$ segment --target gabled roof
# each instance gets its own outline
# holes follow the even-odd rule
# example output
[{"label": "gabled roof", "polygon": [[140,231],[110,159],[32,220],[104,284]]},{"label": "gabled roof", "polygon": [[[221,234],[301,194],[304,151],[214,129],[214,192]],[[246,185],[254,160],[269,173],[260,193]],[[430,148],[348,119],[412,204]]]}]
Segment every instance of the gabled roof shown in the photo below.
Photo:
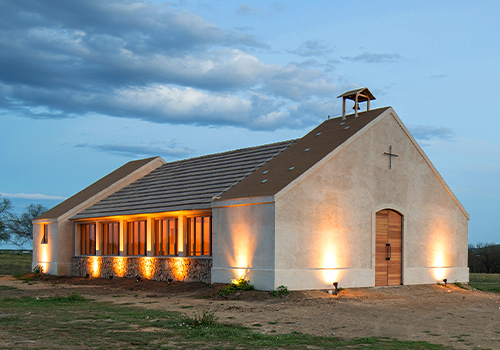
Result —
[{"label": "gabled roof", "polygon": [[76,219],[166,212],[170,211],[211,209],[212,198],[236,183],[256,168],[274,157],[296,141],[290,140],[277,143],[248,148],[167,163],[158,168],[142,178],[134,182],[76,215],[71,219]]},{"label": "gabled roof", "polygon": [[387,107],[359,113],[357,118],[350,114],[344,121],[341,117],[327,120],[293,144],[260,168],[220,195],[215,200],[225,200],[241,198],[268,196],[274,195],[342,144],[376,118],[391,107]]},{"label": "gabled roof", "polygon": [[358,102],[363,102],[369,100],[374,100],[376,99],[370,91],[365,87],[361,88],[360,88],[348,91],[338,96],[337,98],[344,97],[348,99],[354,99],[356,95],[356,94],[360,93],[360,95],[358,98]]},{"label": "gabled roof", "polygon": [[34,219],[34,220],[47,219],[55,219],[73,209],[113,185],[118,181],[126,177],[155,159],[159,157],[151,157],[148,158],[129,162],[105,176],[84,189],[60,203]]}]

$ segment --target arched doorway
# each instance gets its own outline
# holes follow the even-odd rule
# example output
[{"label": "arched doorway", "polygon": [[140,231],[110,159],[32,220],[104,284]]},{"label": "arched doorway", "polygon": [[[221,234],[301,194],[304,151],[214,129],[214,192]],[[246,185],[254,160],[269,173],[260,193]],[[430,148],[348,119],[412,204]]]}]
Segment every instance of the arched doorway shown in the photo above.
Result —
[{"label": "arched doorway", "polygon": [[402,235],[402,217],[397,211],[386,209],[376,213],[376,240],[375,263],[375,286],[383,286],[400,285],[402,282],[401,274],[402,268],[402,251],[401,247]]}]

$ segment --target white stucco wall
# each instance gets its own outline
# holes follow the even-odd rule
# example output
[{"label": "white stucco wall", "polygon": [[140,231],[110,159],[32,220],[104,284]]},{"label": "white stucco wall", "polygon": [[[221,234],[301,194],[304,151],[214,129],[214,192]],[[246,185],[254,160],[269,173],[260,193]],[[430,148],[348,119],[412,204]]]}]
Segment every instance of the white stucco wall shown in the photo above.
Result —
[{"label": "white stucco wall", "polygon": [[271,197],[266,198],[257,198],[235,201],[216,202],[212,208],[213,222],[213,264],[211,282],[216,283],[230,283],[232,279],[236,279],[242,276],[249,280],[259,290],[272,290],[274,286],[274,235],[275,217],[274,204]]},{"label": "white stucco wall", "polygon": [[57,275],[58,247],[59,247],[58,238],[58,224],[56,220],[43,223],[47,225],[47,238],[48,240],[46,244],[41,244],[43,233],[43,224],[33,224],[33,248],[32,269],[38,265],[40,265],[43,269],[44,273]]},{"label": "white stucco wall", "polygon": [[[275,196],[276,228],[276,258],[275,287],[284,284],[290,289],[331,288],[332,282],[337,281],[343,287],[374,286],[375,243],[375,213],[383,208],[395,209],[403,213],[403,284],[432,283],[445,277],[450,281],[468,281],[467,255],[468,229],[468,215],[449,192],[438,173],[434,171],[422,151],[406,133],[406,129],[400,125],[395,114],[388,113],[342,149],[335,151],[307,173],[302,176]],[[389,158],[382,153],[389,152],[389,145],[399,157],[394,159],[392,169],[389,169]]]}]

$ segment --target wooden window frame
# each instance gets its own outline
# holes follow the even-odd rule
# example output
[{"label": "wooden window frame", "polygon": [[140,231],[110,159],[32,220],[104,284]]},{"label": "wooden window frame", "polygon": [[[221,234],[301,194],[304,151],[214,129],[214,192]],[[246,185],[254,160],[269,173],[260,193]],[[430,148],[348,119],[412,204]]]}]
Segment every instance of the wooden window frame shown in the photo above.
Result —
[{"label": "wooden window frame", "polygon": [[[85,256],[95,256],[97,252],[96,245],[97,239],[97,232],[96,230],[97,226],[95,222],[91,223],[78,223],[78,230],[80,234],[80,255]],[[93,225],[94,231],[94,237],[93,244],[90,243],[90,233],[91,233],[90,229]],[[84,231],[84,227],[89,227],[89,229]],[[94,251],[92,253],[91,247]]]},{"label": "wooden window frame", "polygon": [[[213,220],[212,215],[195,215],[187,218],[187,256],[212,257],[212,247],[213,225]],[[204,222],[205,218],[209,218],[209,229],[208,250],[209,254],[205,254],[205,235],[206,235]],[[196,220],[201,218],[201,232],[197,232],[196,227]],[[196,243],[199,236],[200,242],[200,254],[197,254],[196,247]]]},{"label": "wooden window frame", "polygon": [[[154,254],[156,256],[178,256],[178,217],[161,217],[163,218],[154,219],[153,223],[154,227],[154,243],[155,241]],[[174,225],[175,229],[173,246],[174,250],[174,254],[170,254],[171,249],[170,234],[170,221],[174,220]],[[164,240],[164,236],[162,228],[163,221],[168,221],[168,226],[166,235],[166,239],[165,254],[163,254],[163,250],[162,248]]]},{"label": "wooden window frame", "polygon": [[[100,229],[101,236],[102,248],[102,255],[109,256],[119,256],[120,252],[120,221],[108,221],[102,222],[100,224],[101,231]],[[110,224],[111,226],[117,225],[117,229],[116,236],[117,240],[118,241],[114,242],[114,234],[112,234],[112,240],[110,241],[108,240],[109,228]],[[108,251],[111,246],[111,253]],[[114,248],[117,248],[115,253]]]},{"label": "wooden window frame", "polygon": [[[147,219],[137,219],[131,220],[126,222],[127,231],[126,236],[127,256],[147,256],[147,238],[148,234],[147,229]],[[144,238],[144,242],[141,242],[141,234],[140,230],[137,234],[138,238],[137,243],[137,254],[135,248],[135,236],[133,228],[135,223],[143,223],[144,227],[144,232],[143,234]]]}]

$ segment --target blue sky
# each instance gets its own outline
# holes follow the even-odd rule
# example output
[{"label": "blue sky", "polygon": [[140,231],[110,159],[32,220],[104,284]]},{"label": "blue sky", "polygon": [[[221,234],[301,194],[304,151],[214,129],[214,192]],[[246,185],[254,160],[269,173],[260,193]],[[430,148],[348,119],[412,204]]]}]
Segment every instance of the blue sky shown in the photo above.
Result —
[{"label": "blue sky", "polygon": [[469,224],[469,242],[500,242],[499,231],[493,221],[500,213],[500,126],[495,97],[496,86],[500,78],[500,46],[497,35],[500,31],[500,3],[493,1],[427,1],[413,2],[391,1],[167,1],[0,1],[0,194],[12,200],[18,211],[31,202],[53,206],[130,160],[158,155],[168,161],[299,137],[329,116],[341,114],[341,101],[335,97],[352,88],[367,85],[376,97],[372,107],[393,106],[471,216]]}]

